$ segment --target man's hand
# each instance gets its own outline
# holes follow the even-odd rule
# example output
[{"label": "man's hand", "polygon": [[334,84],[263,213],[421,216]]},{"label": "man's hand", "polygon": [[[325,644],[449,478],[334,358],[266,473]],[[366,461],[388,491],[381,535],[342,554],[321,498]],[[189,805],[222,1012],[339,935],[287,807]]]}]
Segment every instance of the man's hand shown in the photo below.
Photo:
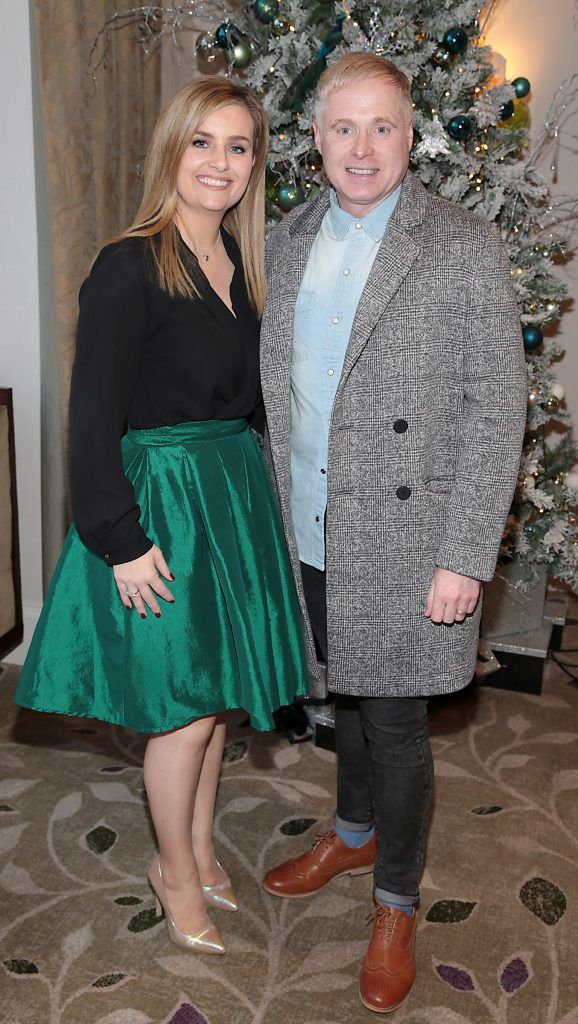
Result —
[{"label": "man's hand", "polygon": [[479,597],[481,585],[479,581],[439,567],[435,569],[431,585],[428,594],[425,615],[435,623],[451,624],[455,622],[463,622],[466,616],[471,614],[475,611]]}]

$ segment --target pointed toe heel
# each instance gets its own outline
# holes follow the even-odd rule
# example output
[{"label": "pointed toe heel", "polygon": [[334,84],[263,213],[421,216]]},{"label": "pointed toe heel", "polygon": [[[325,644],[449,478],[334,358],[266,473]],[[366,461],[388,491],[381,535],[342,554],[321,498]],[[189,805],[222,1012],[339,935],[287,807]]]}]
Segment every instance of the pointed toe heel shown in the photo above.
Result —
[{"label": "pointed toe heel", "polygon": [[238,903],[230,882],[228,879],[222,883],[214,885],[203,885],[202,888],[205,901],[208,905],[218,909],[234,912],[238,910]]},{"label": "pointed toe heel", "polygon": [[196,934],[183,932],[177,927],[170,914],[157,889],[158,884],[164,889],[160,861],[158,856],[151,873],[149,870],[149,882],[155,896],[155,907],[157,918],[164,912],[168,936],[175,945],[196,952],[214,955],[224,955],[226,950],[218,931],[214,925],[209,922],[208,926]]}]

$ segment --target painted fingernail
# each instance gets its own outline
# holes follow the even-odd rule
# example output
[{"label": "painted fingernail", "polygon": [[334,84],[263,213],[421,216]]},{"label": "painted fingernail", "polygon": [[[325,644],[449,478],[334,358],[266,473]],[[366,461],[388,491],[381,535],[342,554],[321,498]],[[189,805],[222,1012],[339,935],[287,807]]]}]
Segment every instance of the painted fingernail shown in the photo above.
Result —
[{"label": "painted fingernail", "polygon": [[140,617],[143,619],[146,619],[146,614],[142,613],[140,613]]},{"label": "painted fingernail", "polygon": [[171,581],[174,581],[175,579],[174,575],[171,573],[169,573],[169,574]]},{"label": "painted fingernail", "polygon": [[158,619],[161,618],[161,613],[154,613],[156,618]]}]

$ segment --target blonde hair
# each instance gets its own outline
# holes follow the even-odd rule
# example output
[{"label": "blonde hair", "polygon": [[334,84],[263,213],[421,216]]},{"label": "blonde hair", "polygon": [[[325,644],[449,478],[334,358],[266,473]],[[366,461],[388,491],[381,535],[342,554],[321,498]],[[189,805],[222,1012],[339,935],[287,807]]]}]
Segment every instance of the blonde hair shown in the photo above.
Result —
[{"label": "blonde hair", "polygon": [[344,54],[338,59],[321,75],[314,98],[315,121],[319,123],[324,103],[329,95],[349,85],[369,80],[379,80],[385,85],[398,87],[403,104],[407,109],[409,123],[412,116],[411,82],[407,76],[390,60],[365,51],[351,51]]},{"label": "blonde hair", "polygon": [[259,315],[263,312],[266,290],[264,263],[265,208],[265,164],[268,147],[268,126],[261,104],[249,89],[221,76],[200,76],[179,90],[160,115],[154,130],[144,165],[144,180],[142,200],[134,221],[116,240],[135,237],[147,238],[152,254],[160,287],[173,296],[200,297],[200,292],[182,259],[175,219],[177,204],[177,174],[181,160],[194,133],[209,116],[226,105],[239,104],[249,112],[253,125],[253,146],[254,164],[247,189],[240,201],[224,215],[223,225],[239,245],[249,299]]}]

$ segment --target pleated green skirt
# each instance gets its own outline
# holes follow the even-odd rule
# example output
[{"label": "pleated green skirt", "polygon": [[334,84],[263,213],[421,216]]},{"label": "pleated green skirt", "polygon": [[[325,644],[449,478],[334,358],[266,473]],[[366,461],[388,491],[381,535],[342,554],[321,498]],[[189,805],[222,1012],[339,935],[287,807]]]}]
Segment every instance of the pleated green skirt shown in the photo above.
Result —
[{"label": "pleated green skirt", "polygon": [[134,487],[145,532],[160,547],[176,581],[168,584],[176,601],[173,605],[161,601],[161,619],[149,613],[145,619],[121,605],[112,570],[82,542],[73,524],[67,536],[16,691],[15,703],[35,710],[95,718],[146,733],[168,731],[206,715],[233,708],[245,709],[255,729],[273,729],[272,712],[305,692],[307,676],[299,607],[280,517],[260,448],[245,420],[221,421],[213,420],[147,430],[129,430],[122,442],[124,470]]}]

